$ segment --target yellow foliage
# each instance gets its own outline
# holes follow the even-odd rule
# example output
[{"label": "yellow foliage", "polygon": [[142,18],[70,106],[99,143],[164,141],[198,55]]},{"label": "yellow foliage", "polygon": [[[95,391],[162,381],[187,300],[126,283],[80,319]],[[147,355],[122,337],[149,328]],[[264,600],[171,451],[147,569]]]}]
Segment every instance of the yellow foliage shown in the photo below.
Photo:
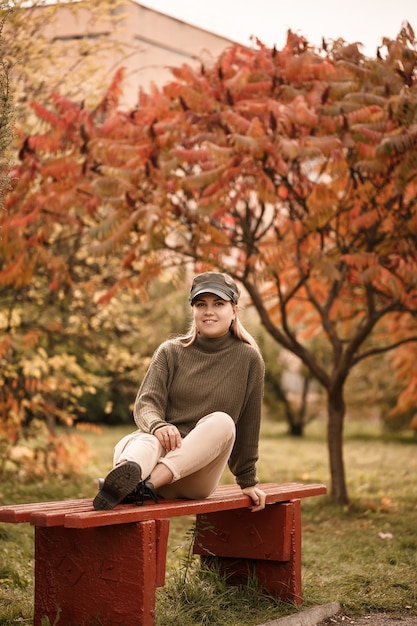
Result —
[{"label": "yellow foliage", "polygon": [[0,285],[7,286],[14,284],[23,284],[22,279],[25,275],[25,265],[26,257],[25,253],[21,253],[20,255],[2,270],[0,270]]},{"label": "yellow foliage", "polygon": [[203,142],[203,146],[217,162],[222,163],[226,162],[230,162],[230,159],[233,154],[233,150],[232,148],[216,144],[210,141]]},{"label": "yellow foliage", "polygon": [[202,189],[208,185],[214,183],[225,170],[226,166],[225,165],[206,171],[190,176],[183,177],[180,181],[180,186],[184,189],[188,191],[196,189]]},{"label": "yellow foliage", "polygon": [[319,118],[317,112],[311,109],[306,102],[304,97],[298,95],[294,100],[292,104],[295,114],[294,119],[298,124],[307,126],[310,128],[316,128],[319,122]]},{"label": "yellow foliage", "polygon": [[243,152],[252,154],[256,158],[262,157],[266,149],[267,145],[263,137],[256,137],[246,136],[238,134],[233,134],[233,143],[236,149]]},{"label": "yellow foliage", "polygon": [[343,147],[342,141],[339,137],[335,136],[325,136],[321,137],[313,136],[307,136],[302,141],[303,146],[316,149],[319,152],[327,156],[331,156],[334,151],[340,151]]},{"label": "yellow foliage", "polygon": [[292,161],[299,157],[300,151],[300,146],[298,140],[287,139],[284,137],[280,137],[278,143],[278,150],[285,160]]},{"label": "yellow foliage", "polygon": [[125,182],[118,177],[110,176],[106,176],[95,179],[92,184],[92,191],[96,194],[101,198],[110,198],[119,197],[125,193],[129,187],[125,183]]}]

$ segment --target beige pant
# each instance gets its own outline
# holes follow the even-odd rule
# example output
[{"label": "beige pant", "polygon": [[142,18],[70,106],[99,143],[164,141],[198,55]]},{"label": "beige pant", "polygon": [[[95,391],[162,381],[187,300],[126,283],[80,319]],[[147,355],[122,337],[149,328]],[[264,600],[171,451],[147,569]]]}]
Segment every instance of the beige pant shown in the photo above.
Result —
[{"label": "beige pant", "polygon": [[217,487],[230,455],[235,439],[235,425],[231,417],[226,413],[218,411],[201,418],[191,432],[183,438],[181,447],[167,453],[155,436],[138,430],[126,436],[115,445],[113,462],[114,466],[124,461],[135,461],[141,466],[143,479],[147,478],[158,463],[164,463],[173,474],[173,481],[168,485],[158,488],[158,494],[167,499],[180,498],[198,499],[207,497]]}]

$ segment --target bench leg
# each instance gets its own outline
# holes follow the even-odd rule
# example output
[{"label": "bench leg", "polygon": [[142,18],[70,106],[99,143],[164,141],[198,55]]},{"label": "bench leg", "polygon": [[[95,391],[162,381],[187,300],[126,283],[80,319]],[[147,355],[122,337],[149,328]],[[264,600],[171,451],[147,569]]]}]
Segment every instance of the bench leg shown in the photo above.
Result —
[{"label": "bench leg", "polygon": [[34,626],[41,626],[43,617],[48,617],[51,624],[58,623],[67,626],[87,626],[99,624],[103,626],[155,626],[155,587],[164,583],[166,548],[169,520],[158,522],[152,520],[143,522],[83,529],[56,527],[35,527],[35,605]]},{"label": "bench leg", "polygon": [[260,586],[272,594],[284,600],[302,604],[301,567],[301,509],[299,499],[290,502],[269,505],[262,511],[253,514],[247,509],[211,513],[197,516],[196,535],[193,552],[202,555],[202,561],[209,565],[215,563],[230,584],[243,584],[252,575],[256,575]]}]

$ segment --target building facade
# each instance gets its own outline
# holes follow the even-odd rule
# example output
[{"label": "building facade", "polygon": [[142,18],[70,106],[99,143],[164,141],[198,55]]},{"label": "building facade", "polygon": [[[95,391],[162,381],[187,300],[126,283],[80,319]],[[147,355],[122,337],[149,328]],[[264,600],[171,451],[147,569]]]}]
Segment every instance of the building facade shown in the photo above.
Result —
[{"label": "building facade", "polygon": [[119,13],[118,28],[110,27],[105,18],[99,21],[92,21],[88,9],[88,1],[81,3],[85,7],[74,11],[64,6],[60,7],[58,19],[47,25],[48,36],[53,40],[68,43],[68,54],[71,55],[71,42],[80,42],[83,38],[91,40],[106,35],[118,44],[111,46],[103,56],[102,60],[108,73],[113,73],[122,65],[125,69],[125,80],[123,101],[131,106],[136,104],[139,86],[146,90],[152,82],[160,87],[172,77],[169,67],[177,67],[185,63],[192,65],[211,62],[227,47],[235,43],[228,39],[146,7],[133,0],[126,0],[121,7],[109,10]]}]

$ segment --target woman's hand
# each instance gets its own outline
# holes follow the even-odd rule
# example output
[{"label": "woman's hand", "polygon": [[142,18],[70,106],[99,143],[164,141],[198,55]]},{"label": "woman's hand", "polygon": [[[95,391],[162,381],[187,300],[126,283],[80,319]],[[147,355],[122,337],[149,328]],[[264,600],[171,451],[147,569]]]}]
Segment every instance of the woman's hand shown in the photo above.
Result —
[{"label": "woman's hand", "polygon": [[242,492],[247,495],[253,500],[254,506],[250,507],[252,512],[256,512],[261,510],[265,508],[266,499],[266,495],[264,491],[259,488],[256,485],[251,487],[242,488]]},{"label": "woman's hand", "polygon": [[171,451],[181,447],[182,438],[177,428],[171,424],[167,425],[157,429],[154,433],[164,449],[167,451]]}]

